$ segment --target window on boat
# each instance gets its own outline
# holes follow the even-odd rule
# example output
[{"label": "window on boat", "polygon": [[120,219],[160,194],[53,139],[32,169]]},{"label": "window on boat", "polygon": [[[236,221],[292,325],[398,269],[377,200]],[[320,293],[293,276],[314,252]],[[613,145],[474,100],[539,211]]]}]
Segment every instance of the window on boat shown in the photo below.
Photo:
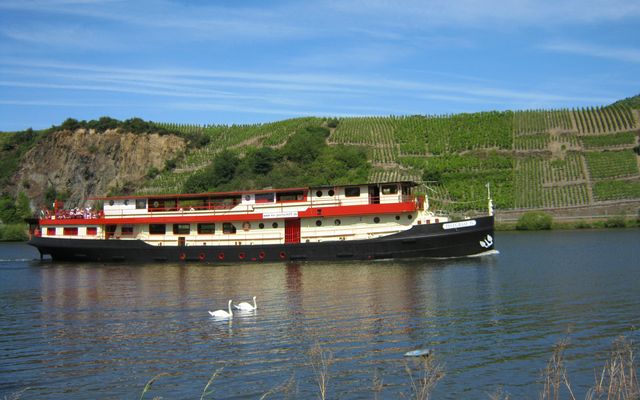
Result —
[{"label": "window on boat", "polygon": [[390,185],[386,184],[388,185],[382,185],[382,194],[385,195],[397,194],[398,192],[398,186],[395,184]]},{"label": "window on boat", "polygon": [[359,197],[360,195],[360,187],[346,187],[345,190],[345,197]]},{"label": "window on boat", "polygon": [[194,198],[196,199],[191,199],[181,200],[180,203],[180,209],[185,210],[193,211],[201,209],[206,209],[207,207],[207,203],[206,199],[200,198]]},{"label": "window on boat", "polygon": [[133,235],[134,231],[134,229],[132,225],[123,225],[121,228],[121,234],[124,236],[129,236]]},{"label": "window on boat", "polygon": [[47,230],[47,235],[50,236],[55,236],[56,232],[56,228],[54,227],[48,227]]},{"label": "window on boat", "polygon": [[177,235],[182,234],[190,234],[190,224],[173,224],[173,234]]},{"label": "window on boat", "polygon": [[214,234],[215,232],[215,224],[211,223],[199,223],[197,226],[197,230],[198,234]]},{"label": "window on boat", "polygon": [[166,225],[164,224],[150,224],[149,227],[149,233],[153,235],[164,235],[166,232]]},{"label": "window on boat", "polygon": [[321,190],[318,190],[316,193],[316,197],[322,197],[323,193]]},{"label": "window on boat", "polygon": [[76,227],[64,227],[63,230],[63,235],[70,236],[77,236],[78,234],[78,228]]},{"label": "window on boat", "polygon": [[259,193],[255,195],[255,202],[258,203],[270,203],[274,202],[275,198],[275,193]]},{"label": "window on boat", "polygon": [[236,229],[234,225],[231,223],[223,223],[223,233],[226,234],[234,234],[236,233]]},{"label": "window on boat", "polygon": [[276,201],[279,202],[296,201],[300,201],[305,200],[305,192],[303,191],[294,191],[290,192],[280,192],[276,194]]},{"label": "window on boat", "polygon": [[86,230],[86,234],[92,236],[98,235],[97,234],[97,227],[87,227]]},{"label": "window on boat", "polygon": [[162,200],[156,199],[152,199],[148,202],[150,203],[149,210],[156,210],[160,209],[164,207],[164,203]]},{"label": "window on boat", "polygon": [[146,199],[136,199],[136,209],[146,209],[147,205],[146,204]]}]

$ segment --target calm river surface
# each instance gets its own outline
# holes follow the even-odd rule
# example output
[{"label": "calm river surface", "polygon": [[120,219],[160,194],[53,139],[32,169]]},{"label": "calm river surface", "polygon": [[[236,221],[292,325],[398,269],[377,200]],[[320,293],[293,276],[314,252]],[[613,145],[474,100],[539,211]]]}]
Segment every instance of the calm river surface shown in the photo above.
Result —
[{"label": "calm river surface", "polygon": [[[431,261],[286,264],[212,266],[67,264],[36,261],[37,252],[24,244],[0,244],[0,398],[43,399],[138,399],[149,379],[163,372],[143,398],[199,399],[212,373],[224,366],[209,388],[209,399],[255,399],[293,379],[289,393],[278,392],[267,398],[317,398],[318,391],[308,353],[315,343],[333,356],[328,371],[328,399],[410,398],[410,380],[404,365],[414,366],[403,354],[412,349],[429,348],[446,373],[433,394],[436,399],[487,399],[501,387],[514,398],[536,399],[541,388],[540,376],[558,340],[568,337],[567,371],[577,397],[582,399],[594,380],[594,372],[602,367],[617,336],[624,335],[638,344],[640,333],[640,230],[521,233],[497,233],[498,255],[458,260]],[[231,322],[212,319],[206,311],[225,308],[228,300],[247,301],[256,295],[258,312],[236,314]],[[384,384],[374,393],[374,375]]]}]

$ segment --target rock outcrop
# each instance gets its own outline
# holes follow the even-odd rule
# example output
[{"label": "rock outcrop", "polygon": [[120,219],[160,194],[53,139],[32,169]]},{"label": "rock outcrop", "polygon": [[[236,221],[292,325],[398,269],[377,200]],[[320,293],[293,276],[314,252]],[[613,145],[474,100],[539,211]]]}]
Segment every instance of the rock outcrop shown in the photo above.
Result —
[{"label": "rock outcrop", "polygon": [[142,181],[152,166],[162,171],[166,160],[174,158],[185,150],[187,143],[183,138],[173,135],[123,133],[117,130],[109,130],[102,132],[84,129],[79,129],[73,132],[64,130],[48,134],[26,153],[14,181],[18,190],[25,191],[35,206],[42,206],[47,188],[52,187],[59,192],[68,192],[67,206],[81,206],[91,197],[103,196],[112,190],[118,190],[126,187],[133,188]]}]

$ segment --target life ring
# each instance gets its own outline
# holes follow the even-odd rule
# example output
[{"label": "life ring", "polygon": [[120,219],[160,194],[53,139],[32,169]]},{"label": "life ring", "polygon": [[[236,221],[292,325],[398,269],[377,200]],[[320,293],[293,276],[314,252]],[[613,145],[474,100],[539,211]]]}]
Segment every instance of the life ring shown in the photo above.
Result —
[{"label": "life ring", "polygon": [[186,254],[184,253],[180,253],[179,258],[180,260],[184,261],[186,258]]},{"label": "life ring", "polygon": [[198,257],[200,261],[204,261],[206,257],[205,253],[201,252],[203,253],[200,253]]},{"label": "life ring", "polygon": [[224,260],[225,256],[226,255],[222,252],[220,252],[217,257],[218,257],[219,260]]},{"label": "life ring", "polygon": [[239,259],[243,260],[246,256],[244,252],[240,252],[238,255]]},{"label": "life ring", "polygon": [[287,254],[283,251],[279,253],[279,257],[282,259],[285,259],[286,255]]},{"label": "life ring", "polygon": [[265,254],[264,251],[260,251],[258,255],[258,257],[261,261],[262,260],[265,258]]}]

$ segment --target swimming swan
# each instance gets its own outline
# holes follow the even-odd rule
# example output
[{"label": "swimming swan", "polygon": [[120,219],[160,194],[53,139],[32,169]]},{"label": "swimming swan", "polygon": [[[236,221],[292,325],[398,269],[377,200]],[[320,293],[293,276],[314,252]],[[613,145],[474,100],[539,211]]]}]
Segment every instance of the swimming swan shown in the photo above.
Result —
[{"label": "swimming swan", "polygon": [[218,318],[232,318],[233,316],[232,309],[231,311],[231,306],[232,300],[228,300],[228,312],[224,310],[208,311],[211,316]]},{"label": "swimming swan", "polygon": [[250,305],[252,304],[246,302],[242,302],[234,306],[236,309],[244,311],[252,311],[256,309],[257,309],[256,300],[256,296],[253,296],[253,305]]}]

